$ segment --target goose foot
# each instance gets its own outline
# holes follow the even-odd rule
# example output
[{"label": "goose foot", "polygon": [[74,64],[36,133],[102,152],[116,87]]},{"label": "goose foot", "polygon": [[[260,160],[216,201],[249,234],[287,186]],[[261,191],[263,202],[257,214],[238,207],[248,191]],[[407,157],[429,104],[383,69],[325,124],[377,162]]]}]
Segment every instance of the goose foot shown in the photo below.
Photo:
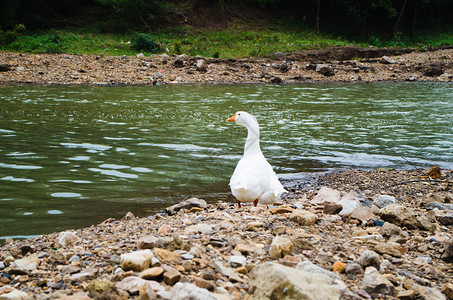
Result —
[{"label": "goose foot", "polygon": [[255,199],[253,203],[255,207],[256,207],[258,203],[258,199],[256,199],[256,201]]},{"label": "goose foot", "polygon": [[241,208],[241,204],[239,200],[237,200],[238,208],[238,209]]}]

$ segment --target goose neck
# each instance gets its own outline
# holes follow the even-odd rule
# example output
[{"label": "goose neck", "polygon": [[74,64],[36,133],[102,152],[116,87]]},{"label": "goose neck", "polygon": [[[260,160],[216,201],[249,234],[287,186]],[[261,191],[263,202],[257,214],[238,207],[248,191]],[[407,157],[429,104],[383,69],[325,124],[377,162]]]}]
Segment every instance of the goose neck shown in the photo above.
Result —
[{"label": "goose neck", "polygon": [[253,127],[247,127],[248,131],[247,139],[245,144],[244,151],[244,155],[257,153],[261,153],[259,142],[259,128]]}]

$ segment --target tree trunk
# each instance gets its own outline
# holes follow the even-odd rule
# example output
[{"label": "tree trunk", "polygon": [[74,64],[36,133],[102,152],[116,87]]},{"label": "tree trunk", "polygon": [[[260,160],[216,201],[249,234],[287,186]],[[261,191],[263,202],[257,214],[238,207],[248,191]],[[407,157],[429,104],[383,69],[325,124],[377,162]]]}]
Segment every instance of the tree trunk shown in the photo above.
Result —
[{"label": "tree trunk", "polygon": [[415,33],[416,23],[417,14],[418,6],[418,0],[414,0],[414,10],[412,23],[410,35],[412,36],[410,37],[413,37]]},{"label": "tree trunk", "polygon": [[316,20],[315,23],[315,32],[318,33],[319,33],[320,29],[320,6],[321,0],[316,0],[317,4]]},{"label": "tree trunk", "polygon": [[407,0],[404,0],[403,5],[401,9],[400,13],[397,19],[394,30],[393,35],[395,38],[398,28],[399,24],[406,6]]}]

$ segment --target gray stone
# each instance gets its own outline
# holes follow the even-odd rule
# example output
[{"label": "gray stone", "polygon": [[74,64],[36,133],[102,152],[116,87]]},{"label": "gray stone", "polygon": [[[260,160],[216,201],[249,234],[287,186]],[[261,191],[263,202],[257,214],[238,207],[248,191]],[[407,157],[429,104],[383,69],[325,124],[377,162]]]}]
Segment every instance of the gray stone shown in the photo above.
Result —
[{"label": "gray stone", "polygon": [[439,209],[440,210],[453,210],[453,203],[443,203],[435,202],[431,202],[427,204],[425,206],[427,210]]},{"label": "gray stone", "polygon": [[389,205],[394,204],[396,204],[396,198],[392,196],[388,195],[381,195],[376,198],[375,198],[373,202],[377,207],[382,208]]},{"label": "gray stone", "polygon": [[297,264],[296,269],[305,272],[303,273],[311,274],[314,276],[319,276],[328,277],[333,281],[331,282],[338,281],[336,280],[341,281],[341,277],[333,272],[326,270],[321,267],[314,264],[308,260],[303,261]]},{"label": "gray stone", "polygon": [[355,263],[350,263],[346,265],[345,273],[348,275],[352,275],[354,276],[359,274],[363,274],[364,270],[360,265],[361,264]]},{"label": "gray stone", "polygon": [[92,268],[87,268],[82,271],[82,272],[74,274],[69,277],[72,282],[82,282],[87,281],[91,279],[94,279],[98,271],[98,269]]},{"label": "gray stone", "polygon": [[363,277],[361,285],[364,290],[371,295],[392,295],[395,293],[395,289],[391,282],[387,278],[381,274],[379,272],[375,267],[371,266],[365,269],[364,277]]},{"label": "gray stone", "polygon": [[219,261],[215,261],[214,264],[214,266],[217,272],[221,274],[223,276],[228,277],[232,274],[233,270],[230,268],[226,267]]},{"label": "gray stone", "polygon": [[235,268],[246,265],[246,258],[244,256],[240,255],[229,256],[228,260],[231,266]]},{"label": "gray stone", "polygon": [[364,268],[371,266],[378,268],[380,267],[380,259],[379,255],[375,252],[370,250],[364,250],[361,254],[358,260],[358,263]]},{"label": "gray stone", "polygon": [[213,231],[213,225],[203,223],[199,223],[199,224],[188,226],[185,230],[186,233],[189,234],[198,233],[207,234],[212,231]]},{"label": "gray stone", "polygon": [[324,186],[318,191],[317,195],[309,202],[316,204],[331,203],[337,203],[340,199],[340,192],[331,188]]},{"label": "gray stone", "polygon": [[436,215],[436,220],[443,225],[449,226],[447,225],[453,225],[453,213],[448,213],[444,215]]},{"label": "gray stone", "polygon": [[205,200],[196,198],[190,198],[172,206],[165,209],[168,215],[172,215],[176,214],[179,210],[184,209],[189,209],[193,207],[198,207],[203,208],[203,209],[207,207],[207,204]]},{"label": "gray stone", "polygon": [[209,291],[203,288],[197,287],[196,285],[189,283],[177,283],[170,291],[172,295],[172,300],[189,300],[187,299],[194,300],[217,300],[217,298],[212,295]]},{"label": "gray stone", "polygon": [[335,299],[339,299],[347,290],[346,286],[343,281],[336,279],[324,273],[316,273],[315,277],[310,270],[292,268],[273,262],[268,262],[259,265],[252,269],[249,275],[249,286],[250,300],[265,299],[322,299],[326,300]]},{"label": "gray stone", "polygon": [[380,60],[380,63],[385,64],[393,64],[396,62],[387,56],[383,56]]}]

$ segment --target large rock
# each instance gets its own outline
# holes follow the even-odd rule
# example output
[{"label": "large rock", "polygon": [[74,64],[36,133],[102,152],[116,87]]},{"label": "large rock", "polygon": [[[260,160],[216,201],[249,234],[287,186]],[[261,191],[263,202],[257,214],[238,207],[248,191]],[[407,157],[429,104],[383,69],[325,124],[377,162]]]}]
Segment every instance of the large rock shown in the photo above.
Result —
[{"label": "large rock", "polygon": [[142,236],[137,242],[137,245],[138,249],[151,249],[158,246],[158,238],[152,235]]},{"label": "large rock", "polygon": [[444,245],[444,253],[443,253],[441,258],[445,261],[451,263],[453,263],[453,238],[448,239]]},{"label": "large rock", "polygon": [[293,251],[294,247],[292,242],[289,238],[281,236],[277,236],[273,238],[273,239],[269,249],[269,253],[272,258],[281,258],[289,254]]},{"label": "large rock", "polygon": [[335,299],[339,299],[347,290],[346,286],[343,281],[337,279],[337,275],[332,273],[336,278],[321,272],[315,274],[309,270],[305,270],[306,267],[301,267],[301,269],[287,267],[277,263],[269,262],[256,266],[250,273],[249,288],[250,300],[265,299],[277,299],[281,300],[298,299],[321,299],[326,300]]},{"label": "large rock", "polygon": [[401,227],[405,227],[409,229],[416,229],[419,227],[419,223],[414,212],[405,206],[400,205],[396,204],[385,206],[385,207],[381,209],[381,218],[385,221],[389,222]]},{"label": "large rock", "polygon": [[202,223],[198,223],[200,224],[197,224],[189,226],[185,229],[185,233],[187,234],[191,234],[198,233],[207,234],[212,231],[213,231],[213,225]]},{"label": "large rock", "polygon": [[179,210],[184,209],[190,209],[193,207],[206,208],[207,204],[205,200],[196,198],[190,198],[172,206],[165,209],[168,215],[172,215],[176,214]]},{"label": "large rock", "polygon": [[392,295],[395,293],[395,289],[391,282],[374,267],[370,266],[365,269],[364,276],[362,280],[362,288],[368,293],[372,295]]},{"label": "large rock", "polygon": [[10,265],[11,269],[18,269],[28,271],[32,271],[37,270],[37,268],[40,262],[40,260],[34,253],[33,255],[27,256],[21,259],[16,260]]},{"label": "large rock", "polygon": [[203,72],[207,71],[209,67],[205,60],[199,59],[201,60],[197,60],[196,65],[196,70],[199,71]]},{"label": "large rock", "polygon": [[301,210],[296,210],[292,212],[290,216],[290,220],[299,224],[299,225],[306,226],[311,226],[315,224],[318,219],[317,215],[307,210],[305,210],[299,209]]},{"label": "large rock", "polygon": [[361,254],[358,260],[358,262],[363,269],[364,267],[364,269],[369,266],[372,266],[376,268],[379,268],[381,263],[379,255],[375,252],[370,250],[364,250]]},{"label": "large rock", "polygon": [[443,225],[449,226],[447,225],[453,225],[453,213],[451,212],[443,215],[436,215],[436,220]]},{"label": "large rock", "polygon": [[66,232],[61,232],[57,238],[57,243],[58,247],[65,247],[77,243],[80,239],[78,236],[73,233],[69,231],[64,231]]},{"label": "large rock", "polygon": [[388,195],[381,195],[376,198],[375,198],[373,202],[377,207],[382,208],[389,205],[396,204],[396,198],[392,196]]},{"label": "large rock", "polygon": [[29,299],[29,298],[28,294],[22,291],[15,289],[10,292],[6,293],[0,295],[0,300],[22,300]]},{"label": "large rock", "polygon": [[139,289],[144,285],[149,285],[150,288],[155,291],[159,291],[164,290],[164,289],[165,288],[158,283],[159,282],[146,280],[136,276],[129,276],[124,278],[121,282],[116,283],[116,288],[127,291],[130,295],[135,295],[139,293]]},{"label": "large rock", "polygon": [[126,271],[129,270],[138,271],[142,271],[146,269],[150,266],[153,256],[153,252],[151,250],[147,249],[146,250],[142,250],[123,254],[121,256],[120,264],[122,269]]},{"label": "large rock", "polygon": [[330,66],[326,64],[317,64],[316,67],[316,72],[321,74],[325,76],[333,76],[335,74],[333,68]]},{"label": "large rock", "polygon": [[189,300],[187,299],[194,300],[217,300],[217,298],[212,295],[209,291],[203,288],[197,287],[196,285],[189,283],[177,283],[171,290],[172,298],[170,299],[175,300]]},{"label": "large rock", "polygon": [[318,191],[317,195],[309,202],[316,204],[331,203],[337,203],[340,199],[340,192],[331,188],[324,186]]}]

